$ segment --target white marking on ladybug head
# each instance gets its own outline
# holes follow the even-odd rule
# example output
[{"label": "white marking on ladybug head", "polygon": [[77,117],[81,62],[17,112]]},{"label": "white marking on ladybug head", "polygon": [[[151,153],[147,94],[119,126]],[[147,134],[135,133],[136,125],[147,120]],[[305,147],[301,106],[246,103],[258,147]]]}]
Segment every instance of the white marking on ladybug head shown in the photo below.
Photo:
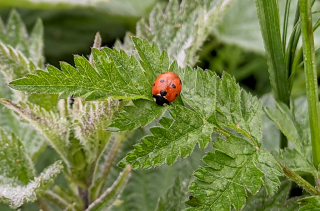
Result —
[{"label": "white marking on ladybug head", "polygon": [[154,102],[156,102],[156,98],[153,98]]}]

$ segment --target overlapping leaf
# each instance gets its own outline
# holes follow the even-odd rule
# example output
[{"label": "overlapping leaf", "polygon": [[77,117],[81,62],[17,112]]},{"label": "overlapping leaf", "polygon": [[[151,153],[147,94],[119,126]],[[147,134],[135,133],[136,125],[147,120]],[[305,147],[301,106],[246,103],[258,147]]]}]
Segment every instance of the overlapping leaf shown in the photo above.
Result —
[{"label": "overlapping leaf", "polygon": [[35,171],[31,160],[27,154],[20,140],[13,134],[9,137],[4,130],[0,127],[0,146],[1,150],[0,155],[0,163],[1,161],[0,170],[0,184],[5,184],[6,182],[5,180],[10,178],[17,184],[26,184],[34,177]]},{"label": "overlapping leaf", "polygon": [[169,111],[174,121],[160,121],[163,127],[154,127],[150,129],[152,136],[145,136],[141,141],[141,143],[134,146],[135,149],[128,154],[120,163],[119,166],[124,166],[127,164],[132,164],[133,169],[157,167],[161,165],[165,162],[170,165],[174,163],[179,155],[184,158],[192,152],[196,143],[202,148],[206,147],[211,138],[211,134],[213,129],[213,125],[203,122],[202,118],[196,113],[182,106],[177,106]]},{"label": "overlapping leaf", "polygon": [[296,202],[297,198],[291,198],[289,201],[288,199],[290,192],[291,187],[291,183],[289,180],[285,180],[281,182],[281,185],[279,189],[276,194],[270,197],[267,193],[265,189],[266,188],[261,188],[259,192],[255,195],[249,195],[247,199],[246,204],[243,208],[242,210],[245,211],[260,210],[258,211],[267,210],[288,211],[294,211],[298,210],[299,206]]},{"label": "overlapping leaf", "polygon": [[68,138],[69,132],[67,128],[67,124],[66,119],[60,118],[52,112],[48,112],[35,105],[20,103],[20,105],[16,104],[11,101],[4,99],[0,99],[0,103],[6,106],[12,110],[16,112],[24,119],[28,121],[37,128],[40,132],[44,134],[50,142],[53,147],[57,149],[57,152],[60,152],[62,157],[66,163],[70,164],[67,159],[69,155],[66,151],[66,147],[68,144]]},{"label": "overlapping leaf", "polygon": [[183,185],[180,176],[177,176],[175,180],[174,180],[172,184],[166,191],[159,199],[155,211],[169,211],[182,210],[183,205],[182,202],[184,199],[186,195],[185,191],[183,189]]},{"label": "overlapping leaf", "polygon": [[124,112],[120,113],[118,117],[112,124],[108,126],[107,130],[111,131],[130,130],[137,128],[137,127],[146,125],[156,118],[158,118],[166,109],[166,107],[160,106],[157,105],[157,104],[152,101],[144,100],[134,100],[132,106],[125,106],[124,108]]},{"label": "overlapping leaf", "polygon": [[312,163],[312,150],[310,133],[309,128],[309,122],[307,112],[307,110],[298,109],[293,114],[293,110],[291,110],[282,103],[278,103],[278,109],[266,108],[264,110],[268,118],[270,118],[279,128],[288,139],[292,141],[295,146],[297,151],[310,163]]},{"label": "overlapping leaf", "polygon": [[[197,58],[196,53],[202,45],[209,34],[212,27],[219,22],[221,18],[228,9],[230,5],[232,5],[234,1],[230,1],[216,0],[212,1],[204,0],[197,1],[193,0],[185,0],[180,6],[177,0],[170,0],[164,13],[162,11],[160,6],[155,7],[151,13],[149,18],[149,22],[143,19],[137,23],[137,36],[146,39],[150,42],[155,41],[163,51],[165,48],[168,52],[170,61],[177,60],[178,64],[183,67],[188,64],[193,65],[197,62]],[[129,39],[125,38],[124,47],[128,52],[132,51],[132,45],[125,41]]]},{"label": "overlapping leaf", "polygon": [[300,211],[319,211],[320,209],[320,196],[313,196],[305,198],[299,200],[298,202],[303,205],[302,206],[299,210]]},{"label": "overlapping leaf", "polygon": [[[99,102],[87,102],[83,108],[79,112],[75,108],[72,115],[74,117],[75,125],[75,132],[76,136],[80,141],[85,148],[89,164],[95,158],[99,157],[99,156],[104,149],[110,138],[111,132],[106,131],[105,128],[110,124],[118,110],[120,104],[118,100],[108,99],[107,101]],[[83,104],[79,99],[74,105],[75,107],[80,106],[77,104]]]},{"label": "overlapping leaf", "polygon": [[[38,19],[29,37],[27,33],[26,28],[19,15],[14,9],[9,16],[8,23],[6,27],[2,24],[0,24],[0,42],[2,43],[1,52],[2,56],[4,52],[3,50],[4,46],[9,49],[12,60],[18,65],[20,59],[20,64],[25,66],[20,68],[26,69],[29,64],[29,69],[33,70],[36,67],[43,67],[43,30],[42,21]],[[24,65],[27,60],[28,65]],[[17,68],[17,73],[21,73],[20,72]]]},{"label": "overlapping leaf", "polygon": [[276,190],[280,182],[278,178],[282,173],[280,166],[277,163],[272,157],[268,151],[263,150],[259,150],[246,140],[233,135],[229,136],[227,141],[219,138],[213,145],[216,153],[209,153],[202,159],[208,166],[202,167],[195,172],[194,174],[198,179],[190,184],[189,189],[192,196],[187,204],[193,207],[187,210],[230,210],[232,204],[235,209],[240,210],[244,206],[246,199],[246,189],[254,194],[258,191],[263,184],[264,184],[267,190],[268,194],[273,194]]},{"label": "overlapping leaf", "polygon": [[[84,97],[88,100],[92,100],[100,98],[106,98],[110,96],[117,98],[129,100],[142,98],[147,99],[151,99],[151,85],[159,73],[154,66],[159,63],[153,64],[154,60],[145,59],[141,61],[142,67],[134,56],[129,56],[122,50],[119,51],[106,48],[102,51],[94,48],[92,54],[93,56],[94,66],[91,65],[88,60],[83,57],[75,56],[75,62],[76,68],[66,63],[61,63],[61,67],[62,71],[52,66],[47,66],[47,71],[39,70],[36,75],[29,75],[25,78],[16,80],[10,83],[10,86],[15,89],[31,92],[50,93],[60,93],[60,98],[64,98],[71,95]],[[151,47],[148,42],[134,39],[137,46],[137,50]],[[153,45],[152,50],[160,53],[159,49],[157,45]],[[166,65],[160,70],[163,72],[167,71]],[[167,55],[164,51],[162,55]]]},{"label": "overlapping leaf", "polygon": [[295,149],[292,149],[286,148],[282,150],[281,150],[278,152],[273,152],[274,157],[279,161],[285,165],[287,167],[294,171],[303,172],[307,172],[312,174],[315,176],[317,175],[317,171],[313,164],[308,161],[304,156]]},{"label": "overlapping leaf", "polygon": [[0,201],[9,204],[12,208],[16,208],[20,207],[23,203],[30,202],[34,202],[37,198],[37,196],[41,194],[41,192],[47,189],[49,185],[53,182],[53,180],[60,172],[63,168],[61,161],[58,161],[50,166],[45,170],[37,177],[36,177],[26,185],[18,184],[13,180],[8,180],[4,183],[0,184]]}]

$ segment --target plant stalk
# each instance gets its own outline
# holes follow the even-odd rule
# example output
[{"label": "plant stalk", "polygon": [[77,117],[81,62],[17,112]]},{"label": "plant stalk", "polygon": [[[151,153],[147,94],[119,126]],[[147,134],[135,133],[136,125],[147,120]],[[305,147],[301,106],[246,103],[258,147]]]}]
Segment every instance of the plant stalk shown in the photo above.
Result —
[{"label": "plant stalk", "polygon": [[319,190],[314,187],[300,176],[293,171],[289,168],[282,164],[281,162],[277,161],[283,170],[286,176],[293,180],[294,182],[300,186],[305,190],[311,194],[314,195],[320,195],[320,190]]},{"label": "plant stalk", "polygon": [[312,142],[313,158],[313,163],[317,169],[320,162],[320,128],[319,109],[318,94],[317,73],[315,65],[315,53],[314,44],[313,29],[312,25],[311,0],[299,0],[300,11],[303,48],[304,64],[306,83],[309,113],[310,129]]}]

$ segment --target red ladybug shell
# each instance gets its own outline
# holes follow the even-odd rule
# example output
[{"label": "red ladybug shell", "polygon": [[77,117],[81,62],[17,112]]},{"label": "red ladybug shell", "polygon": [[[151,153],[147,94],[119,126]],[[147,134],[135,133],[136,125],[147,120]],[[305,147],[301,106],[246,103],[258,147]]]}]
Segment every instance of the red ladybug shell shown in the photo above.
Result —
[{"label": "red ladybug shell", "polygon": [[152,91],[153,97],[155,101],[158,105],[163,105],[168,104],[176,100],[178,96],[179,96],[181,91],[182,85],[181,81],[178,75],[172,72],[167,72],[158,76],[153,85]]}]

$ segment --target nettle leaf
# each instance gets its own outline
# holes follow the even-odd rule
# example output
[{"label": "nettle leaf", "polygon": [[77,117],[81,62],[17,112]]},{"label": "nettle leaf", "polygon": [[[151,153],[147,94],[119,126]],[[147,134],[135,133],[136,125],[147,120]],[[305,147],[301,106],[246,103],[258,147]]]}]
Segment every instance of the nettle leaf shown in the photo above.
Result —
[{"label": "nettle leaf", "polygon": [[189,185],[189,191],[191,194],[190,200],[186,202],[186,203],[194,208],[188,208],[188,210],[230,210],[230,205],[231,203],[236,210],[241,210],[245,203],[247,194],[246,189],[253,194],[257,193],[260,188],[263,184],[270,195],[276,191],[280,182],[278,176],[282,175],[282,169],[273,158],[269,152],[265,150],[259,150],[245,139],[232,135],[226,140],[219,138],[213,144],[215,151],[214,153],[209,152],[202,160],[209,166],[202,167],[193,174],[198,179]]},{"label": "nettle leaf", "polygon": [[317,174],[317,170],[312,163],[311,163],[300,153],[295,149],[292,149],[287,148],[283,149],[282,151],[282,149],[278,152],[273,152],[273,155],[276,159],[287,167],[294,171],[303,172],[307,172],[313,174],[316,178]]},{"label": "nettle leaf", "polygon": [[9,80],[13,80],[11,79],[16,78],[23,77],[25,74],[34,72],[36,68],[36,65],[30,60],[26,58],[24,54],[20,51],[15,49],[9,45],[6,45],[0,42],[0,66],[1,70],[5,73],[6,77]]},{"label": "nettle leaf", "polygon": [[9,17],[8,22],[6,27],[2,24],[0,24],[0,42],[5,45],[10,46],[22,54],[27,58],[31,60],[37,67],[43,67],[43,29],[42,20],[38,19],[30,35],[28,35],[26,28],[20,16],[16,10],[12,10],[12,11]]},{"label": "nettle leaf", "polygon": [[[212,1],[202,0],[198,1],[190,0],[183,1],[180,6],[177,0],[170,0],[164,13],[159,5],[155,7],[151,13],[148,22],[144,18],[137,23],[137,36],[145,38],[150,42],[155,41],[162,50],[167,49],[170,61],[176,60],[181,68],[188,64],[193,65],[197,62],[197,58],[196,54],[208,36],[212,27],[218,23],[233,2],[233,0],[229,1],[217,0]],[[128,51],[132,51],[131,45],[125,40],[123,48]]]},{"label": "nettle leaf", "polygon": [[141,141],[141,143],[134,146],[135,149],[128,154],[119,164],[119,166],[123,167],[127,164],[132,164],[133,169],[157,167],[161,165],[165,162],[169,165],[173,164],[180,153],[181,159],[189,155],[193,150],[196,143],[198,143],[201,148],[205,148],[211,139],[211,134],[213,130],[213,125],[203,122],[202,118],[196,113],[191,110],[181,106],[177,106],[169,111],[174,121],[171,123],[170,121],[162,122],[163,127],[154,127],[150,129],[152,136],[145,136]]},{"label": "nettle leaf", "polygon": [[180,176],[177,176],[175,180],[174,180],[172,184],[159,199],[155,211],[169,211],[182,210],[183,204],[183,199],[185,198],[186,194],[184,190],[183,191],[184,188]]},{"label": "nettle leaf", "polygon": [[301,211],[319,211],[320,209],[320,196],[310,196],[312,197],[308,197],[298,200],[299,205],[300,204],[302,204],[302,207],[298,210]]},{"label": "nettle leaf", "polygon": [[69,154],[67,152],[66,147],[69,143],[68,141],[69,133],[66,119],[58,117],[54,112],[48,112],[40,107],[35,105],[27,104],[20,102],[20,105],[16,104],[9,100],[4,99],[0,99],[0,103],[4,105],[10,109],[16,112],[24,119],[31,123],[36,128],[48,139],[50,143],[56,150],[67,164],[70,164],[67,158],[68,158]]},{"label": "nettle leaf", "polygon": [[[93,100],[110,97],[127,100],[136,99],[147,99],[152,100],[151,89],[153,81],[155,80],[159,73],[167,72],[168,62],[165,62],[167,65],[160,65],[162,68],[160,72],[155,67],[165,60],[168,56],[163,52],[158,63],[154,63],[156,60],[148,60],[148,58],[143,58],[140,65],[136,57],[127,55],[123,50],[118,51],[114,49],[105,48],[101,51],[97,49],[92,49],[93,60],[94,66],[91,65],[88,60],[83,57],[75,56],[75,68],[68,64],[63,62],[61,64],[61,71],[53,66],[48,66],[47,71],[39,70],[36,75],[31,74],[24,78],[13,81],[9,84],[13,89],[22,90],[30,92],[49,93],[60,93],[60,98],[65,98],[72,95],[76,97],[82,97],[88,100]],[[160,52],[159,48],[155,44],[151,47],[148,42],[139,40],[138,38],[133,38],[139,53],[144,54],[143,50],[147,49],[147,54],[152,53],[148,50]]]},{"label": "nettle leaf", "polygon": [[0,184],[0,202],[10,204],[11,208],[15,209],[19,207],[23,204],[27,202],[34,202],[39,194],[40,196],[42,192],[47,189],[49,185],[53,182],[54,178],[58,175],[63,168],[61,161],[57,161],[46,169],[37,177],[30,181],[26,185],[20,184],[15,183],[15,180],[9,179],[4,183]]},{"label": "nettle leaf", "polygon": [[108,126],[107,130],[115,132],[117,131],[132,130],[138,128],[138,127],[146,125],[156,118],[160,117],[167,108],[163,106],[159,106],[155,103],[153,101],[143,100],[134,100],[132,101],[133,105],[129,106],[126,106],[123,108],[124,112],[120,113],[117,118],[112,124]]},{"label": "nettle leaf", "polygon": [[298,210],[299,205],[296,202],[297,198],[292,198],[288,200],[291,188],[291,183],[289,180],[285,180],[281,182],[281,185],[278,191],[272,196],[268,196],[267,192],[264,187],[261,188],[259,192],[255,195],[250,194],[247,199],[246,204],[243,208],[242,211],[263,210],[268,210],[289,211],[294,211]]},{"label": "nettle leaf", "polygon": [[261,102],[257,98],[248,93],[241,89],[239,85],[237,85],[235,79],[228,74],[223,74],[222,81],[218,80],[217,99],[217,105],[218,110],[217,115],[217,121],[221,124],[225,125],[248,137],[251,141],[259,147],[261,146],[262,136],[262,125]]},{"label": "nettle leaf", "polygon": [[0,184],[5,184],[7,179],[12,179],[17,184],[27,184],[29,180],[33,178],[35,173],[34,167],[32,162],[25,150],[20,140],[12,133],[10,138],[7,134],[1,127],[0,129],[0,146],[1,150],[0,155],[0,159],[1,163],[0,168]]},{"label": "nettle leaf", "polygon": [[[34,160],[45,144],[45,139],[42,134],[35,129],[31,125],[21,122],[17,117],[11,110],[0,104],[0,125],[9,135],[12,131],[20,139],[25,148],[29,156]],[[10,88],[4,84],[5,82],[1,72],[0,73],[0,98],[4,97],[8,99],[13,99],[13,94]]]},{"label": "nettle leaf", "polygon": [[281,103],[278,103],[277,105],[279,109],[263,108],[268,118],[272,120],[279,128],[286,137],[295,145],[297,152],[299,152],[301,156],[305,158],[309,163],[312,163],[312,149],[311,138],[309,128],[309,123],[307,110],[298,109],[295,111],[291,110],[290,111],[288,107]]},{"label": "nettle leaf", "polygon": [[109,99],[101,102],[87,102],[82,108],[82,102],[79,100],[72,106],[81,108],[79,110],[75,109],[71,110],[72,112],[71,116],[73,116],[75,124],[75,132],[76,136],[84,147],[86,151],[89,164],[102,153],[111,136],[111,132],[106,131],[105,128],[110,124],[118,110],[118,109],[121,104],[118,100]]}]

